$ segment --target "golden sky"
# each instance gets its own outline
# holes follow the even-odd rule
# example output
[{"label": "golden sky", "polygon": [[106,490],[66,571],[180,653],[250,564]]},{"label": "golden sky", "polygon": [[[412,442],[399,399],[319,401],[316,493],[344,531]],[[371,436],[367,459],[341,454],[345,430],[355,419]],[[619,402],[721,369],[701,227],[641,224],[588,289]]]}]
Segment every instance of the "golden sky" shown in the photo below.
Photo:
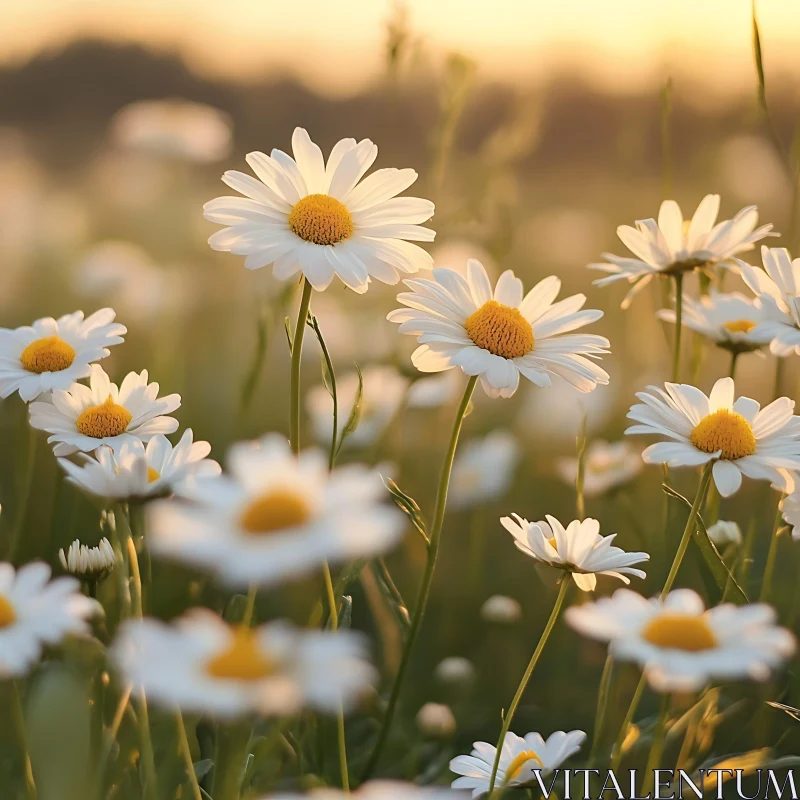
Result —
[{"label": "golden sky", "polygon": [[[541,80],[565,67],[620,92],[658,84],[670,73],[677,80],[708,82],[721,92],[750,91],[753,78],[750,25],[750,0],[405,0],[412,30],[431,55],[455,49],[475,59],[484,78],[502,78],[520,82]],[[386,21],[392,17],[394,0],[23,0],[0,0],[3,24],[0,28],[0,58],[15,60],[81,34],[146,42],[157,47],[178,48],[197,70],[248,77],[267,71],[291,72],[320,90],[348,94],[368,84],[383,67]],[[770,76],[787,75],[800,82],[800,0],[758,0],[758,13]]]}]

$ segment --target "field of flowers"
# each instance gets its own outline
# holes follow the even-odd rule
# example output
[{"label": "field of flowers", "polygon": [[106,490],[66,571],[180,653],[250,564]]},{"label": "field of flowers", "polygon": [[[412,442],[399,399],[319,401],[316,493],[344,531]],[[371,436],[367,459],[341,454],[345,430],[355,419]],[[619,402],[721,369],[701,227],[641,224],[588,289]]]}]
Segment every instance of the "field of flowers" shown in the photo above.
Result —
[{"label": "field of flowers", "polygon": [[77,174],[51,167],[23,131],[0,128],[0,257],[4,262],[0,343],[0,798],[53,800],[236,800],[355,797],[370,800],[539,797],[562,768],[598,770],[581,790],[600,797],[606,770],[638,770],[638,778],[608,797],[653,791],[653,769],[732,770],[717,796],[762,796],[760,768],[785,776],[800,764],[800,696],[795,633],[800,623],[800,416],[796,416],[800,319],[798,153],[774,115],[754,17],[754,95],[748,120],[707,141],[713,159],[675,139],[673,86],[667,81],[657,109],[656,150],[623,174],[616,162],[573,170],[556,159],[530,167],[548,122],[544,104],[525,97],[470,150],[459,139],[476,85],[470,61],[457,55],[439,65],[436,122],[411,149],[395,135],[404,74],[391,72],[377,134],[356,119],[344,139],[301,118],[269,126],[257,147],[240,147],[234,115],[199,102],[172,98],[129,102],[104,123],[103,143]]}]

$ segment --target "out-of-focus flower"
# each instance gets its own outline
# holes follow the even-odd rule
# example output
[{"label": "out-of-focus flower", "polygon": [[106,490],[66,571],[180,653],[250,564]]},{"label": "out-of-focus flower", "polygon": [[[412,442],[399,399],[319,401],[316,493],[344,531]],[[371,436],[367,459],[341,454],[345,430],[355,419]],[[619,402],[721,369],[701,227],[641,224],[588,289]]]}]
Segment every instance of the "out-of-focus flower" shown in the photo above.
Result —
[{"label": "out-of-focus flower", "polygon": [[712,542],[718,546],[724,546],[730,544],[740,544],[742,540],[742,534],[739,525],[734,521],[729,521],[719,520],[708,528],[707,532]]},{"label": "out-of-focus flower", "polygon": [[35,321],[32,326],[26,326],[15,329],[0,329],[0,397],[7,397],[17,390],[24,401],[29,402],[42,394],[57,389],[68,390],[74,382],[89,375],[92,363],[110,356],[109,347],[123,342],[123,337],[128,329],[116,322],[114,309],[104,308],[85,318],[82,310],[57,318],[43,318]]},{"label": "out-of-focus flower", "polygon": [[209,713],[228,718],[255,713],[270,716],[286,716],[307,708],[329,713],[352,708],[360,696],[374,684],[375,672],[366,659],[366,647],[361,635],[349,631],[327,632],[298,629],[285,622],[275,622],[255,628],[230,626],[207,609],[193,609],[171,625],[149,618],[125,622],[113,645],[112,657],[127,682],[147,694],[148,699],[165,707]]},{"label": "out-of-focus flower", "polygon": [[783,500],[781,505],[783,518],[792,529],[792,539],[795,541],[800,541],[800,487],[793,487],[793,489]]},{"label": "out-of-focus flower", "polygon": [[149,383],[147,370],[129,373],[119,387],[111,382],[102,367],[94,363],[91,367],[89,387],[75,382],[68,390],[54,390],[47,401],[36,401],[30,404],[30,423],[32,427],[49,432],[48,442],[53,443],[55,456],[67,456],[79,452],[92,452],[105,444],[116,452],[128,440],[148,441],[156,435],[173,433],[178,427],[178,421],[166,415],[180,407],[180,395],[174,394],[158,398],[158,383]]},{"label": "out-of-focus flower", "polygon": [[219,161],[229,155],[231,147],[231,122],[228,115],[208,105],[179,99],[140,101],[127,105],[116,114],[112,123],[112,134],[116,142],[124,147],[161,157],[175,158],[200,163]]},{"label": "out-of-focus flower", "polygon": [[[347,438],[344,444],[356,447],[368,446],[378,440],[401,406],[410,381],[398,373],[394,368],[386,366],[374,366],[362,370],[363,390],[357,428]],[[306,394],[306,403],[317,441],[324,446],[330,445],[333,422],[333,400],[325,385],[317,385]],[[359,379],[357,373],[353,372],[337,379],[338,419],[338,435],[340,435],[352,412],[357,395]]]},{"label": "out-of-focus flower", "polygon": [[454,508],[465,508],[478,505],[502,496],[509,489],[520,454],[520,448],[514,436],[506,431],[496,429],[483,438],[472,440],[457,455],[452,472],[449,494],[450,505]]},{"label": "out-of-focus flower", "polygon": [[463,387],[463,379],[454,371],[447,371],[437,375],[416,380],[408,390],[407,403],[409,408],[433,408],[442,406],[455,399]]},{"label": "out-of-focus flower", "polygon": [[83,544],[77,539],[69,546],[67,554],[63,549],[59,549],[59,559],[64,569],[82,580],[99,581],[108,575],[113,568],[115,561],[114,550],[105,536],[96,547],[89,547]]},{"label": "out-of-focus flower", "polygon": [[567,610],[566,619],[570,625],[584,635],[610,643],[610,652],[615,659],[634,661],[642,666],[652,687],[659,692],[696,691],[715,678],[729,680],[746,678],[762,681],[795,651],[795,639],[789,631],[775,625],[776,614],[770,606],[763,604],[740,606],[725,604],[707,610],[700,596],[688,589],[674,590],[664,598],[647,599],[629,590],[619,589],[613,596]]},{"label": "out-of-focus flower", "polygon": [[[584,457],[583,491],[586,496],[593,496],[602,494],[613,488],[623,485],[637,476],[643,467],[641,453],[624,440],[610,444],[602,440],[595,440],[588,445]],[[560,476],[567,484],[576,485],[578,466],[578,458],[561,458],[556,465]]]},{"label": "out-of-focus flower", "polygon": [[502,595],[493,595],[486,600],[482,606],[480,612],[481,618],[486,622],[502,624],[510,624],[518,621],[521,616],[521,607],[519,602],[513,598]]},{"label": "out-of-focus flower", "polygon": [[800,262],[800,258],[792,260],[789,250],[782,248],[770,248],[763,246],[761,250],[763,269],[757,268],[738,260],[743,280],[756,295],[758,301],[770,314],[770,319],[759,326],[763,334],[771,337],[770,349],[773,354],[781,357],[800,353]]},{"label": "out-of-focus flower", "polygon": [[84,455],[79,464],[63,458],[57,459],[67,474],[67,480],[84,491],[102,498],[127,499],[141,499],[180,491],[185,483],[199,477],[218,475],[221,470],[218,463],[208,458],[211,448],[210,443],[203,441],[193,442],[192,429],[187,429],[175,447],[162,435],[157,435],[150,439],[146,446],[138,439],[129,439],[121,445],[116,453],[109,447],[104,446],[95,451],[95,457]]},{"label": "out-of-focus flower", "polygon": [[358,465],[342,466],[329,473],[326,456],[320,451],[308,450],[295,457],[285,439],[276,433],[256,441],[239,443],[232,447],[227,460],[230,473],[215,477],[197,477],[183,487],[182,494],[192,502],[161,500],[151,504],[149,540],[153,552],[211,570],[228,584],[245,587],[251,584],[268,585],[319,569],[326,560],[336,562],[382,554],[395,545],[404,531],[402,514],[381,500],[388,496],[377,472]]},{"label": "out-of-focus flower", "polygon": [[749,135],[737,135],[727,140],[720,149],[719,168],[719,178],[726,182],[733,193],[741,199],[754,200],[759,203],[777,200],[780,205],[789,201],[785,170],[772,145],[764,137]]},{"label": "out-of-focus flower", "polygon": [[608,374],[592,361],[608,351],[609,343],[604,337],[587,334],[564,334],[601,319],[603,312],[598,310],[580,310],[586,301],[585,295],[576,295],[553,304],[562,283],[554,275],[544,279],[523,298],[523,285],[510,269],[503,273],[493,291],[486,272],[481,263],[471,258],[467,266],[468,279],[449,269],[434,269],[433,280],[418,279],[405,282],[412,291],[398,294],[398,301],[408,307],[391,312],[387,318],[400,325],[399,332],[418,337],[419,346],[412,355],[412,362],[421,372],[438,372],[460,367],[467,375],[480,376],[482,388],[491,397],[511,397],[518,387],[520,374],[538,386],[551,386],[551,375],[562,377],[582,392],[590,392],[599,384],[608,383]]},{"label": "out-of-focus flower", "polygon": [[103,610],[98,604],[80,593],[78,580],[71,577],[60,577],[50,581],[51,568],[43,563],[35,562],[26,565],[17,570],[9,563],[0,563],[0,675],[7,678],[23,676],[40,658],[44,645],[58,645],[67,635],[88,633],[90,629],[87,619]]},{"label": "out-of-focus flower", "polygon": [[572,521],[566,528],[554,517],[546,514],[546,521],[531,523],[517,515],[501,518],[501,523],[514,538],[515,546],[521,551],[542,563],[570,573],[578,587],[584,591],[594,591],[597,582],[596,575],[599,574],[617,578],[626,583],[630,582],[626,575],[631,575],[641,578],[647,577],[644,571],[632,566],[650,559],[650,555],[644,552],[627,552],[612,544],[616,535],[601,536],[599,521],[590,518],[582,521]]},{"label": "out-of-focus flower", "polygon": [[430,702],[422,706],[416,716],[417,726],[424,735],[435,738],[446,738],[452,735],[456,729],[456,720],[449,705]]},{"label": "out-of-focus flower", "polygon": [[[695,300],[688,296],[683,297],[682,324],[706,337],[722,348],[737,353],[747,352],[759,349],[770,343],[774,337],[775,324],[785,320],[785,314],[739,293],[720,294],[712,290],[710,294]],[[658,312],[659,318],[674,324],[676,320],[676,312],[672,309],[663,309]]]},{"label": "out-of-focus flower", "polygon": [[476,671],[474,666],[470,660],[462,657],[453,656],[443,659],[437,666],[434,673],[436,678],[443,683],[462,684],[469,683],[475,679],[476,675]]},{"label": "out-of-focus flower", "polygon": [[608,263],[591,263],[588,268],[608,273],[608,276],[594,281],[596,285],[603,286],[622,280],[634,284],[623,302],[623,308],[657,275],[672,275],[718,264],[726,266],[732,265],[734,256],[752,249],[756,242],[772,234],[772,223],[756,228],[759,213],[755,206],[748,206],[737,213],[732,219],[715,224],[719,211],[720,195],[707,195],[700,203],[691,220],[686,225],[679,205],[673,200],[666,200],[661,204],[658,221],[653,219],[637,220],[635,228],[624,224],[617,228],[618,236],[636,257],[619,257],[609,253],[602,254]]},{"label": "out-of-focus flower", "polygon": [[360,181],[377,157],[377,147],[369,140],[343,139],[335,145],[326,164],[321,151],[303,128],[296,128],[292,138],[293,158],[275,148],[270,155],[253,151],[245,158],[259,180],[238,171],[225,172],[223,182],[246,197],[221,197],[204,204],[204,217],[225,227],[211,236],[208,242],[213,249],[246,256],[245,267],[252,270],[272,264],[275,278],[286,281],[301,272],[317,291],[325,290],[336,275],[352,290],[364,294],[371,278],[394,285],[402,273],[413,273],[432,265],[431,257],[412,241],[433,241],[435,232],[419,225],[434,216],[434,203],[420,198],[395,197],[416,181],[417,173],[411,169],[381,169]]},{"label": "out-of-focus flower", "polygon": [[381,780],[369,782],[350,793],[346,793],[340,790],[327,788],[316,789],[307,794],[283,794],[271,795],[261,800],[452,800],[460,795],[448,789],[433,787],[421,787],[415,784]]},{"label": "out-of-focus flower", "polygon": [[713,479],[721,495],[727,497],[738,491],[744,475],[752,479],[768,480],[778,485],[786,483],[786,470],[800,471],[800,418],[793,415],[794,401],[783,396],[762,409],[755,400],[743,396],[734,402],[734,382],[730,377],[717,380],[709,397],[692,385],[665,383],[665,390],[651,386],[650,391],[637,393],[642,403],[631,407],[628,417],[638,423],[626,430],[626,434],[647,434],[667,437],[669,441],[656,443],[645,449],[642,456],[646,463],[664,463],[671,467],[688,466],[702,466],[713,460]]},{"label": "out-of-focus flower", "polygon": [[[545,741],[539,733],[529,733],[521,737],[509,731],[504,742],[497,772],[495,786],[500,789],[530,785],[535,781],[535,770],[545,775],[560,767],[566,760],[579,751],[586,737],[584,731],[576,730],[568,733],[561,731],[555,732]],[[450,785],[455,789],[472,789],[472,798],[484,797],[488,794],[493,766],[497,751],[495,746],[485,742],[475,742],[473,752],[468,756],[459,756],[450,761],[450,770],[460,776]]]}]

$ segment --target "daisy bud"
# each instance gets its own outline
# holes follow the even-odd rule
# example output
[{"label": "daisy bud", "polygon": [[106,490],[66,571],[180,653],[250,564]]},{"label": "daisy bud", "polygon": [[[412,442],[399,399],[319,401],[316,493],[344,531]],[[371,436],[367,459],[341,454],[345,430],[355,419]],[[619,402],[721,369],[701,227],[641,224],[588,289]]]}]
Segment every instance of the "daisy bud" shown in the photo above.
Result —
[{"label": "daisy bud", "polygon": [[715,545],[722,546],[729,544],[740,544],[742,540],[742,534],[739,525],[733,521],[725,521],[721,520],[708,528],[708,536]]},{"label": "daisy bud", "polygon": [[472,662],[465,658],[461,657],[448,657],[439,663],[434,672],[436,679],[444,683],[457,684],[464,684],[472,682],[476,676],[476,671]]},{"label": "daisy bud", "polygon": [[97,582],[108,576],[115,563],[115,555],[112,547],[107,538],[103,538],[96,547],[89,547],[80,543],[78,539],[73,542],[66,553],[63,549],[59,549],[59,559],[64,569],[82,580]]},{"label": "daisy bud", "polygon": [[449,706],[430,702],[422,706],[416,717],[416,722],[421,731],[427,736],[434,738],[446,738],[452,735],[456,729],[456,720]]},{"label": "daisy bud", "polygon": [[518,601],[510,597],[499,595],[494,595],[487,600],[483,605],[480,613],[483,620],[487,622],[502,624],[510,624],[518,621],[521,615],[521,607]]}]

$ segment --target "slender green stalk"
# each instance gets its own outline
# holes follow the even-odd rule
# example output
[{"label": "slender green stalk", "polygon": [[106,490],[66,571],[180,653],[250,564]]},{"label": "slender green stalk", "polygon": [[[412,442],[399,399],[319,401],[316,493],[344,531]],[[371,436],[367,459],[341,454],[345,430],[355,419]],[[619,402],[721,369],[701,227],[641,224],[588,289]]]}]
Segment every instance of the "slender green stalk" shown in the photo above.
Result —
[{"label": "slender green stalk", "polygon": [[646,679],[644,673],[641,676],[633,695],[621,727],[611,756],[610,767],[612,771],[618,769],[623,755],[623,745],[634,716],[639,704],[646,685]]},{"label": "slender green stalk", "polygon": [[735,373],[737,362],[740,352],[736,350],[731,350],[731,358],[729,370],[729,377],[735,380]]},{"label": "slender green stalk", "polygon": [[774,382],[773,399],[777,399],[782,396],[783,372],[784,374],[785,363],[786,359],[779,357],[776,360],[775,378]]},{"label": "slender green stalk", "polygon": [[683,272],[677,272],[674,277],[675,283],[675,304],[676,312],[672,380],[675,383],[679,382],[680,372],[682,324],[683,302],[682,292],[683,276]]},{"label": "slender green stalk", "polygon": [[253,621],[257,594],[257,585],[254,583],[249,586],[247,597],[247,601],[241,624],[244,626],[250,626]]},{"label": "slender green stalk", "polygon": [[216,800],[240,800],[242,784],[251,735],[251,728],[249,724],[230,723],[226,725],[219,724],[217,731],[216,753],[214,763],[213,789],[211,795]]},{"label": "slender green stalk", "polygon": [[133,687],[129,685],[125,687],[121,696],[110,727],[105,738],[97,768],[96,777],[96,796],[101,798],[103,782],[107,765],[109,759],[131,697]]},{"label": "slender green stalk", "polygon": [[643,785],[640,794],[641,797],[647,797],[653,787],[654,781],[654,770],[660,766],[664,751],[666,728],[666,724],[668,716],[670,695],[666,692],[661,699],[659,715],[657,721],[652,743],[643,779]]},{"label": "slender green stalk", "polygon": [[576,483],[576,510],[578,520],[584,520],[585,516],[585,503],[584,490],[585,468],[587,440],[587,416],[584,414],[577,440],[577,460]]},{"label": "slender green stalk", "polygon": [[562,578],[558,594],[549,618],[521,680],[510,706],[503,719],[503,723],[498,741],[488,789],[488,798],[492,798],[504,742],[524,692],[558,618],[564,602],[571,580],[570,575],[566,574]]},{"label": "slender green stalk", "polygon": [[292,345],[290,382],[290,440],[293,452],[299,453],[300,447],[300,368],[303,342],[311,298],[312,286],[304,277],[302,295]]},{"label": "slender green stalk", "polygon": [[18,505],[15,511],[14,523],[9,538],[8,561],[13,561],[17,551],[21,535],[24,530],[35,471],[37,444],[37,431],[28,423],[27,449],[24,475],[22,485],[19,490],[18,499]]},{"label": "slender green stalk", "polygon": [[613,657],[608,653],[604,666],[600,681],[592,742],[589,759],[589,766],[593,766],[596,762],[597,755],[601,742],[610,693],[613,671]]},{"label": "slender green stalk", "polygon": [[429,596],[437,559],[445,512],[451,472],[462,424],[477,382],[477,376],[472,376],[469,380],[457,411],[452,430],[449,444],[442,467],[439,481],[425,569],[418,593],[417,599],[397,674],[395,678],[384,718],[375,746],[362,776],[362,781],[366,780],[374,771],[384,748],[396,709],[399,697],[415,643],[420,630]]},{"label": "slender green stalk", "polygon": [[176,713],[176,720],[179,744],[186,768],[194,800],[203,800],[201,792],[195,771],[189,742],[183,717],[179,709]]},{"label": "slender green stalk", "polygon": [[24,715],[17,681],[11,681],[12,723],[16,733],[23,762],[23,767],[26,790],[27,800],[36,800],[37,794],[27,742],[27,736]]},{"label": "slender green stalk", "polygon": [[767,602],[769,597],[774,569],[777,557],[778,543],[782,519],[781,502],[783,495],[781,494],[779,498],[772,533],[766,564],[759,597],[759,602]]}]

